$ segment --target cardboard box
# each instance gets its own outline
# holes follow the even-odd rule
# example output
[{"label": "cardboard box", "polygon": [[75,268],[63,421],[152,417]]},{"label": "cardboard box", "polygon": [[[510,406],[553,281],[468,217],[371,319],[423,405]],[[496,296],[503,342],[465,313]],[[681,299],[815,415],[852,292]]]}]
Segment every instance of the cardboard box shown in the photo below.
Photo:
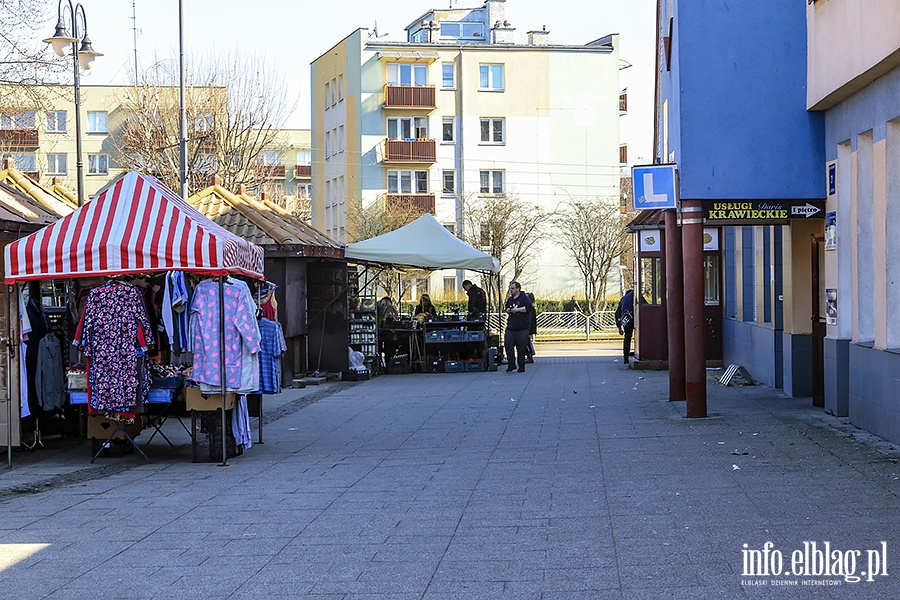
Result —
[{"label": "cardboard box", "polygon": [[139,414],[134,423],[123,425],[123,430],[116,431],[121,424],[98,414],[89,414],[87,417],[87,439],[106,441],[115,430],[115,435],[113,435],[112,439],[122,440],[126,439],[125,432],[133,439],[137,437],[141,431],[141,418]]},{"label": "cardboard box", "polygon": [[[184,396],[187,410],[208,411],[214,411],[221,408],[222,403],[221,398],[221,394],[210,394],[208,398],[204,398],[198,387],[187,387],[184,391]],[[226,393],[225,402],[226,411],[235,407],[236,393]]]}]

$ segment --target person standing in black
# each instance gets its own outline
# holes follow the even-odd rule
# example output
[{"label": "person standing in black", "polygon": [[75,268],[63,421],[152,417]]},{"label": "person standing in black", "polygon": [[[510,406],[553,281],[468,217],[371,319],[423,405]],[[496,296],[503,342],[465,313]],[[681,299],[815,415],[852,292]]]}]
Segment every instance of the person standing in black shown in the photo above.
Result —
[{"label": "person standing in black", "polygon": [[521,290],[519,282],[511,282],[509,288],[510,295],[506,301],[507,325],[504,340],[508,363],[507,372],[516,371],[516,360],[518,359],[518,372],[525,372],[526,357],[530,338],[529,332],[530,326],[530,311],[532,307],[532,302]]},{"label": "person standing in black", "polygon": [[486,294],[484,290],[469,280],[464,280],[462,285],[468,296],[467,319],[474,319],[481,318],[487,313],[486,300]]},{"label": "person standing in black", "polygon": [[628,290],[620,300],[615,314],[615,318],[619,333],[624,335],[623,344],[623,364],[628,364],[631,347],[631,343],[634,330],[634,316],[633,312],[634,298],[634,290]]}]

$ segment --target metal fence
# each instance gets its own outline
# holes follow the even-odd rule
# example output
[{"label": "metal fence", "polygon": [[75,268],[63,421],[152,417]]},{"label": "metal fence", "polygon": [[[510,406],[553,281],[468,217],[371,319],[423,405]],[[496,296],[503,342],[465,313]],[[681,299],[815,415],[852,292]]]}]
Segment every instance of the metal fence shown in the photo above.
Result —
[{"label": "metal fence", "polygon": [[[590,315],[576,312],[542,312],[537,314],[537,339],[581,339],[590,340],[593,336],[598,337],[605,332],[616,332],[615,311],[610,310],[596,312]],[[506,315],[502,313],[490,313],[487,320],[488,326],[494,331],[503,331],[506,321]]]}]

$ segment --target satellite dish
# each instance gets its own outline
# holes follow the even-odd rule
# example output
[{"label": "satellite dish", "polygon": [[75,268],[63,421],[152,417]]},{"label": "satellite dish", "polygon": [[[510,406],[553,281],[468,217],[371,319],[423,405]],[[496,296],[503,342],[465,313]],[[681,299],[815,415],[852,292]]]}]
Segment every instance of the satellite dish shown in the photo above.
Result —
[{"label": "satellite dish", "polygon": [[370,38],[374,36],[376,39],[385,37],[390,34],[385,33],[383,34],[379,34],[377,22],[377,19],[374,23],[374,25],[373,29],[368,35]]}]

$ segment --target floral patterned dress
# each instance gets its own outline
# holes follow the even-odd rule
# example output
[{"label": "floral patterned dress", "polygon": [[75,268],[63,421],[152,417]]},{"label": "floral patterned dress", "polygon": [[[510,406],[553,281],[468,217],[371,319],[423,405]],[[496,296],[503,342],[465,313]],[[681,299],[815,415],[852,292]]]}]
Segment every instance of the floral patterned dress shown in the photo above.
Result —
[{"label": "floral patterned dress", "polygon": [[[195,289],[190,310],[191,314],[190,327],[192,348],[194,360],[192,377],[196,382],[220,387],[220,341],[219,290],[217,282],[211,279],[200,282]],[[232,391],[241,389],[244,346],[251,355],[259,353],[261,340],[256,314],[256,306],[246,286],[236,281],[224,285],[225,325],[225,388]]]},{"label": "floral patterned dress", "polygon": [[149,393],[150,381],[145,353],[148,342],[153,339],[149,321],[145,310],[142,292],[133,286],[119,282],[111,282],[92,290],[88,296],[75,342],[83,348],[88,361],[89,407],[97,411],[132,412],[137,405],[139,396],[146,400]]}]

